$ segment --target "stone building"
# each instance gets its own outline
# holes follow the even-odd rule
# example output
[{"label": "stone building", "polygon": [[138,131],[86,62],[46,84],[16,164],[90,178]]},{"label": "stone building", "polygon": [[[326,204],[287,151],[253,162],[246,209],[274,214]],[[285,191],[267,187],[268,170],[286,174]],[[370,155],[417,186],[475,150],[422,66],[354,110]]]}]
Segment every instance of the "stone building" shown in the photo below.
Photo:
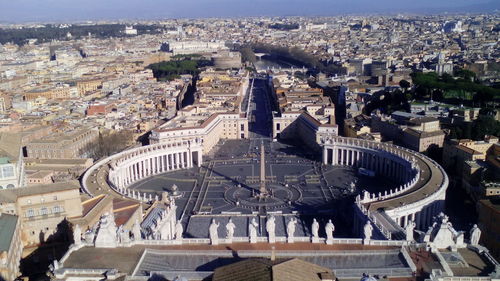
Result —
[{"label": "stone building", "polygon": [[11,108],[12,104],[11,97],[5,93],[4,93],[0,91],[0,114],[8,112],[6,111]]},{"label": "stone building", "polygon": [[441,147],[443,146],[445,134],[440,128],[440,124],[438,119],[431,117],[427,117],[415,114],[403,112],[394,112],[391,116],[373,114],[372,117],[371,128],[373,131],[380,132],[385,141],[393,141],[398,144],[419,152],[425,152],[432,146]]},{"label": "stone building", "polygon": [[475,141],[467,139],[457,140],[452,140],[445,144],[443,148],[443,159],[442,163],[444,168],[449,171],[458,175],[462,174],[466,161],[486,160],[487,151],[496,143],[498,143],[498,137],[490,136],[486,136],[484,141]]},{"label": "stone building", "polygon": [[57,158],[79,158],[81,155],[81,150],[88,144],[94,141],[98,138],[99,134],[97,130],[89,128],[82,128],[69,132],[64,132],[31,142],[27,146],[28,157],[33,158],[46,158],[50,159]]},{"label": "stone building", "polygon": [[57,234],[59,224],[67,218],[77,217],[82,215],[82,209],[80,195],[79,191],[80,187],[77,181],[72,182],[58,183],[47,185],[34,185],[27,188],[0,191],[0,212],[4,212],[17,215],[21,218],[21,226],[23,237],[23,241],[27,244],[37,244],[42,243],[53,234]]},{"label": "stone building", "polygon": [[103,81],[99,78],[93,78],[95,79],[90,79],[80,80],[76,82],[76,88],[77,86],[79,96],[84,96],[98,89],[102,88]]},{"label": "stone building", "polygon": [[498,196],[494,197],[490,197],[477,202],[478,219],[478,223],[483,235],[482,234],[481,243],[483,244],[489,249],[491,253],[496,259],[500,259],[500,224],[498,223],[500,220],[500,200]]},{"label": "stone building", "polygon": [[19,134],[6,133],[0,132],[0,190],[3,189],[17,188],[25,186],[26,177],[25,177],[23,157],[22,150],[21,135]]},{"label": "stone building", "polygon": [[21,238],[21,228],[19,216],[2,213],[0,211],[0,280],[15,280],[20,274],[19,269],[19,265],[23,248]]},{"label": "stone building", "polygon": [[40,88],[34,89],[25,93],[23,98],[27,101],[33,101],[39,98],[44,98],[48,100],[59,99],[59,100],[63,99],[67,99],[71,97],[72,90],[71,87],[67,86],[61,86],[57,87],[50,87]]}]

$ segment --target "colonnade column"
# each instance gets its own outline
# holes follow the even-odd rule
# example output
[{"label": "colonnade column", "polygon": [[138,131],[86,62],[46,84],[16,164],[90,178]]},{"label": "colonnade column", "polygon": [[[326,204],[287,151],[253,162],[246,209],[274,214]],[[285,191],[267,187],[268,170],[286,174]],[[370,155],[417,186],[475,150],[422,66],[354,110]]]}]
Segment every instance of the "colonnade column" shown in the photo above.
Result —
[{"label": "colonnade column", "polygon": [[187,154],[187,164],[188,164],[187,168],[191,168],[193,166],[192,163],[192,153],[191,149],[188,149]]}]

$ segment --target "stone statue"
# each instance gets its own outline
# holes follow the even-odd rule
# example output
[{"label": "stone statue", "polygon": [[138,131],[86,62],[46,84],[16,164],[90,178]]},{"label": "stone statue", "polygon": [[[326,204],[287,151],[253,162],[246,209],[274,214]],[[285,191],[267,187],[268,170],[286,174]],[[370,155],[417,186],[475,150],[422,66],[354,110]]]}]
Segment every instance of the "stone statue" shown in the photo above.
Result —
[{"label": "stone statue", "polygon": [[266,229],[268,236],[269,243],[275,243],[275,220],[274,216],[270,216],[267,220],[266,225]]},{"label": "stone statue", "polygon": [[74,244],[77,246],[81,245],[81,238],[82,232],[80,227],[77,223],[74,229],[73,234]]},{"label": "stone statue", "polygon": [[297,220],[295,219],[297,218],[293,218],[288,222],[287,226],[288,242],[289,243],[293,243],[294,241],[294,235],[296,227]]},{"label": "stone statue", "polygon": [[209,234],[212,246],[213,245],[218,245],[218,231],[219,223],[217,223],[216,224],[215,219],[212,219],[211,225],[209,227]]},{"label": "stone statue", "polygon": [[410,242],[414,241],[414,229],[416,225],[414,221],[409,221],[406,226],[405,228],[406,236],[406,241]]},{"label": "stone statue", "polygon": [[474,224],[474,225],[470,231],[470,244],[475,246],[479,245],[480,235],[481,237],[481,231],[478,227],[477,224]]},{"label": "stone statue", "polygon": [[319,224],[315,218],[314,217],[313,222],[311,227],[312,237],[312,242],[314,243],[318,243],[319,241],[319,233],[318,235],[319,228]]},{"label": "stone statue", "polygon": [[180,240],[181,242],[182,238],[183,230],[183,226],[180,220],[178,220],[175,226],[175,238],[176,240]]},{"label": "stone statue", "polygon": [[163,193],[162,191],[161,198],[162,202],[166,204],[169,204],[170,203],[170,199],[168,193],[169,192],[164,191]]},{"label": "stone statue", "polygon": [[249,225],[249,227],[248,232],[249,230],[250,243],[256,243],[257,241],[257,230],[258,224],[255,219],[256,218],[253,218]]},{"label": "stone statue", "polygon": [[364,239],[369,241],[371,239],[373,230],[373,226],[372,226],[370,221],[367,221],[367,222],[364,227]]},{"label": "stone statue", "polygon": [[228,239],[230,243],[232,242],[234,234],[235,228],[236,227],[234,223],[233,224],[232,219],[229,219],[228,223],[226,225],[226,239]]},{"label": "stone statue", "polygon": [[120,227],[119,236],[121,244],[122,243],[129,243],[130,241],[130,235],[129,231],[125,230],[121,225]]},{"label": "stone statue", "polygon": [[177,194],[178,196],[178,189],[177,185],[173,184],[171,188],[172,191],[172,195],[176,196]]},{"label": "stone statue", "polygon": [[95,241],[95,247],[110,248],[115,248],[117,245],[117,231],[115,222],[112,213],[105,213],[101,218],[98,232],[97,233]]},{"label": "stone statue", "polygon": [[326,237],[327,235],[326,244],[332,245],[333,243],[333,233],[335,229],[334,225],[331,220],[329,220],[325,227]]},{"label": "stone statue", "polygon": [[135,241],[139,241],[142,240],[141,232],[141,228],[139,223],[137,219],[136,220],[133,226],[132,227],[132,234],[134,238]]},{"label": "stone statue", "polygon": [[315,218],[314,217],[313,221],[311,229],[312,229],[312,233],[313,237],[318,237],[319,225],[319,224]]},{"label": "stone statue", "polygon": [[84,239],[86,243],[90,243],[88,244],[94,243],[95,235],[94,229],[89,229],[91,230],[86,231],[84,235]]}]

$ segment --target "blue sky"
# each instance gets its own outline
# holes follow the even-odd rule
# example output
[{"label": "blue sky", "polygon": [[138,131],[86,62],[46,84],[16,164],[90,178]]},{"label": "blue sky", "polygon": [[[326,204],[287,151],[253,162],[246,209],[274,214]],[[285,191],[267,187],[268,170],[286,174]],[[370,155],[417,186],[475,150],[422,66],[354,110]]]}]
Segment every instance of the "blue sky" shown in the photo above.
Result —
[{"label": "blue sky", "polygon": [[475,11],[490,11],[500,8],[500,0],[449,0],[0,0],[0,22],[44,21],[64,21],[93,19],[124,19],[173,18],[186,17],[190,18],[209,17],[233,17],[266,15],[276,16],[299,15],[336,15],[350,13],[385,13],[408,12],[414,13]]}]

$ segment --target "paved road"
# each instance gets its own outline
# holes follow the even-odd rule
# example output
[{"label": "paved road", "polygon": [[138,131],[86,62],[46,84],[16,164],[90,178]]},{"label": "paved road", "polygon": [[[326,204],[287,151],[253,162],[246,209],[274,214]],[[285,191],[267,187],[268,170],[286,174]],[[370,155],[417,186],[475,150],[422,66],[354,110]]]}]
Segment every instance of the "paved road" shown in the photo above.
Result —
[{"label": "paved road", "polygon": [[267,90],[265,86],[266,80],[260,79],[254,79],[254,84],[253,91],[251,95],[250,103],[249,130],[250,139],[261,138],[270,138],[272,130],[271,131],[272,121],[272,113],[270,101],[270,94]]}]

